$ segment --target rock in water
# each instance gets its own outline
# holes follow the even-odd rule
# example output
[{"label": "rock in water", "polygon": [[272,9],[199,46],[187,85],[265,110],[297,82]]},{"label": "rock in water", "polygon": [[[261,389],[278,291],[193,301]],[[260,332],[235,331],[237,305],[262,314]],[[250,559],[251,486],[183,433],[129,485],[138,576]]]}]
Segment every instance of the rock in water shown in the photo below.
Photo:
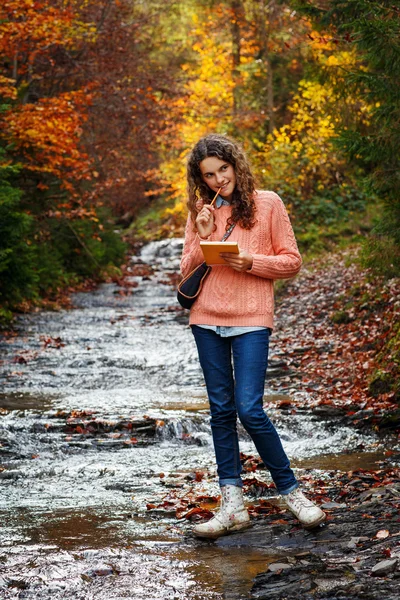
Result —
[{"label": "rock in water", "polygon": [[381,561],[374,566],[371,571],[371,575],[376,576],[384,576],[389,574],[396,570],[397,563],[397,559],[393,559],[385,560]]}]

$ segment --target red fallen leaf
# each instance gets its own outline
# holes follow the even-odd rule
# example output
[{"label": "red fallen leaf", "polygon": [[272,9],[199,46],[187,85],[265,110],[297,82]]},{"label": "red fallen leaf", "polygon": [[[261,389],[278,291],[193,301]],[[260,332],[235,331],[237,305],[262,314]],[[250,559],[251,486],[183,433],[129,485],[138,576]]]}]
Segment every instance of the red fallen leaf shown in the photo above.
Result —
[{"label": "red fallen leaf", "polygon": [[77,410],[72,410],[70,414],[70,418],[81,418],[87,416],[91,416],[96,411],[86,410],[81,410],[83,411]]},{"label": "red fallen leaf", "polygon": [[245,465],[243,465],[244,470],[247,472],[255,472],[257,469],[257,464],[251,463],[253,462],[246,461]]},{"label": "red fallen leaf", "polygon": [[388,537],[389,537],[390,534],[388,530],[379,530],[376,535],[375,537],[378,539],[384,539]]},{"label": "red fallen leaf", "polygon": [[147,510],[151,510],[157,508],[157,505],[156,504],[148,503],[146,505]]},{"label": "red fallen leaf", "polygon": [[54,338],[50,337],[46,338],[43,336],[41,336],[41,340],[43,343],[45,348],[50,347],[60,349],[60,348],[65,346],[65,344],[60,337]]},{"label": "red fallen leaf", "polygon": [[327,496],[321,496],[323,497],[319,497],[319,500],[324,503],[329,502],[332,500]]},{"label": "red fallen leaf", "polygon": [[273,512],[270,506],[265,506],[261,505],[257,506],[252,505],[254,506],[248,507],[248,509],[249,511],[256,514],[267,514]]},{"label": "red fallen leaf", "polygon": [[286,408],[290,406],[292,406],[292,402],[289,400],[282,400],[277,406],[277,408]]},{"label": "red fallen leaf", "polygon": [[77,433],[82,434],[86,431],[80,426],[78,426],[75,428],[75,432]]},{"label": "red fallen leaf", "polygon": [[160,473],[159,476],[161,479],[165,477],[165,474],[164,473]]},{"label": "red fallen leaf", "polygon": [[204,472],[196,471],[195,474],[195,481],[198,482],[202,481],[202,480],[204,477]]},{"label": "red fallen leaf", "polygon": [[22,356],[15,356],[13,360],[14,363],[23,364],[27,364],[27,360]]},{"label": "red fallen leaf", "polygon": [[273,525],[277,524],[281,524],[284,525],[288,524],[288,521],[284,519],[278,519],[276,520],[272,521],[269,523]]},{"label": "red fallen leaf", "polygon": [[212,512],[206,509],[196,507],[189,510],[185,515],[184,513],[183,517],[189,520],[199,520],[202,518],[211,518],[215,515]]},{"label": "red fallen leaf", "polygon": [[199,495],[195,497],[195,501],[198,502],[207,502],[214,503],[218,502],[219,498],[218,496],[200,495]]},{"label": "red fallen leaf", "polygon": [[136,438],[132,438],[128,440],[124,440],[124,444],[127,445],[134,445],[138,443],[137,439]]},{"label": "red fallen leaf", "polygon": [[34,454],[30,457],[33,459],[35,459],[39,457],[39,455],[38,454]]},{"label": "red fallen leaf", "polygon": [[390,558],[391,556],[391,550],[390,548],[386,548],[382,550],[382,554],[387,557]]}]

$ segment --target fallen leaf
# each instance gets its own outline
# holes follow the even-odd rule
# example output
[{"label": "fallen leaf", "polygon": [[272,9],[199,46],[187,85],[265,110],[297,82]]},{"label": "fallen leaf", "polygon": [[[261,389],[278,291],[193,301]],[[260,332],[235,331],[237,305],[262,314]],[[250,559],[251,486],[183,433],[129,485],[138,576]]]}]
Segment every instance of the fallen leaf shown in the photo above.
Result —
[{"label": "fallen leaf", "polygon": [[375,537],[378,539],[383,539],[387,538],[390,534],[388,530],[379,530],[376,535]]},{"label": "fallen leaf", "polygon": [[197,520],[201,518],[212,518],[214,514],[210,511],[206,509],[196,507],[189,510],[185,515],[184,513],[183,517],[189,520]]}]

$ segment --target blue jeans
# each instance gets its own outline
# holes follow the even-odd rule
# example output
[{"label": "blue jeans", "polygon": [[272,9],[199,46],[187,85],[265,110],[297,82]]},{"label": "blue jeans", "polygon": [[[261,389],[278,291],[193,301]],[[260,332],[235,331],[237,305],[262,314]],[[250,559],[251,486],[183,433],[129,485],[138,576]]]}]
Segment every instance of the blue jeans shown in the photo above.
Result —
[{"label": "blue jeans", "polygon": [[268,361],[269,333],[267,329],[224,338],[212,331],[193,325],[192,329],[195,339],[209,397],[211,417],[211,425],[220,486],[228,484],[243,486],[240,475],[242,470],[240,458],[237,429],[237,415],[251,437],[263,462],[268,469],[280,494],[287,494],[298,487],[298,483],[290,467],[290,463],[284,451],[278,433],[263,409],[263,402],[265,378]]}]

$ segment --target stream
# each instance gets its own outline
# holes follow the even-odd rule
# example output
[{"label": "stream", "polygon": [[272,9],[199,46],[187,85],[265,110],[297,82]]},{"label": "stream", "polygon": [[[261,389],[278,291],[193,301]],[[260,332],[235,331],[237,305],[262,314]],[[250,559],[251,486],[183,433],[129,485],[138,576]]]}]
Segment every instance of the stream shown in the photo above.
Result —
[{"label": "stream", "polygon": [[[1,359],[0,426],[0,599],[102,599],[122,598],[194,600],[232,598],[248,598],[255,576],[285,553],[281,547],[235,544],[235,535],[211,543],[191,537],[191,523],[185,518],[176,519],[174,508],[155,509],[165,497],[182,496],[187,488],[209,497],[218,496],[206,393],[186,312],[179,308],[171,279],[178,270],[182,239],[148,243],[131,262],[131,289],[103,283],[95,291],[73,295],[73,310],[35,312],[18,317],[15,334],[0,338]],[[383,453],[375,437],[301,411],[296,413],[272,408],[268,412],[277,427],[297,476],[315,471],[323,479],[327,471],[375,467]],[[288,375],[281,352],[271,336],[270,366],[265,389],[266,402],[278,402],[306,392],[297,388],[295,376]],[[249,455],[256,452],[246,433],[240,428],[241,451]],[[265,482],[272,483],[264,469],[250,474]],[[246,502],[257,503],[257,494],[246,496]]]}]

